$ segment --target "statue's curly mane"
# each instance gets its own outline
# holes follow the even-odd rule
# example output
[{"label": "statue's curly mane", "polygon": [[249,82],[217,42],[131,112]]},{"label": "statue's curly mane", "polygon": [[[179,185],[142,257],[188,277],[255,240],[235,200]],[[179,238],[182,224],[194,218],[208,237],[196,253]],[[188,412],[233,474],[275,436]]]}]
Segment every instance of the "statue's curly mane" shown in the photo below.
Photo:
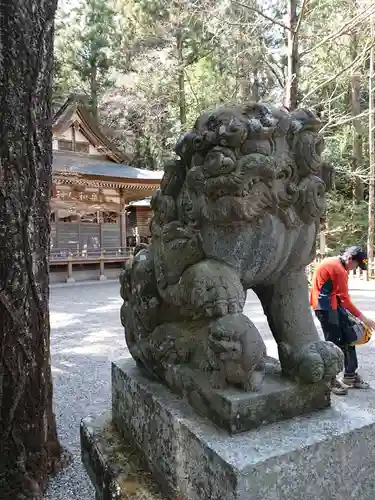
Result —
[{"label": "statue's curly mane", "polygon": [[292,112],[264,104],[251,103],[240,106],[223,107],[202,113],[195,123],[194,127],[180,138],[174,150],[180,159],[167,163],[160,189],[152,199],[154,214],[152,225],[152,234],[159,235],[161,226],[177,219],[183,224],[198,224],[202,218],[215,224],[243,222],[250,221],[267,213],[276,213],[288,227],[312,222],[324,209],[324,192],[330,187],[332,171],[329,166],[322,163],[321,154],[324,147],[323,139],[319,133],[321,122],[312,111],[303,109]]}]

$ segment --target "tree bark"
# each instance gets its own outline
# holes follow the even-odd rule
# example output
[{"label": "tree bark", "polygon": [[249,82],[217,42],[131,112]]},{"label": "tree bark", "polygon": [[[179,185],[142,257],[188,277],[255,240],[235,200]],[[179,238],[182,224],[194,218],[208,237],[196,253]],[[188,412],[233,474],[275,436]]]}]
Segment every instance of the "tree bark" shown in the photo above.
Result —
[{"label": "tree bark", "polygon": [[[363,155],[363,146],[362,148],[363,140],[361,119],[353,119],[353,140],[352,169],[354,175],[353,196],[353,200],[355,204],[357,204],[364,200],[364,186],[361,178],[357,175],[362,165]],[[356,73],[351,76],[351,104],[352,116],[355,117],[361,114],[360,105],[361,74]]]},{"label": "tree bark", "polygon": [[257,67],[254,67],[253,72],[253,81],[251,85],[251,97],[254,102],[259,102],[260,100],[260,87],[259,76],[259,72]]},{"label": "tree bark", "polygon": [[50,231],[51,162],[52,156],[51,108],[54,16],[58,0],[2,0],[0,14],[0,315],[0,498],[12,500],[41,497],[49,474],[61,467],[62,450],[57,437],[55,419],[52,407],[52,382],[50,357],[49,291],[48,262]]},{"label": "tree bark", "polygon": [[177,50],[178,70],[178,78],[179,100],[179,111],[181,127],[182,130],[186,127],[186,103],[185,80],[185,68],[183,54],[183,36],[180,29],[178,29],[176,35]]},{"label": "tree bark", "polygon": [[[298,0],[288,0],[287,4],[288,12],[288,25],[289,29],[287,35],[288,40],[287,43],[288,54],[287,77],[287,83],[285,91],[284,106],[291,110],[297,109],[298,103],[298,84],[300,69],[298,38],[298,21],[297,8]],[[300,16],[304,13],[301,11]]]},{"label": "tree bark", "polygon": [[90,104],[92,114],[97,121],[99,121],[98,110],[98,93],[97,72],[97,68],[95,64],[93,64],[90,71]]},{"label": "tree bark", "polygon": [[[369,178],[369,193],[368,216],[368,238],[367,242],[368,260],[369,261],[367,273],[367,280],[372,275],[373,271],[374,247],[375,225],[375,141],[374,132],[375,124],[374,115],[375,101],[374,97],[375,55],[375,50],[372,46],[370,54],[369,81],[369,124],[369,161],[370,165]],[[373,43],[375,39],[375,17],[373,13],[370,20],[371,34],[371,42]]]},{"label": "tree bark", "polygon": [[[354,204],[357,204],[364,200],[364,185],[361,179],[357,174],[361,168],[363,163],[363,134],[361,122],[361,119],[353,119],[353,143],[352,166],[352,171],[354,175],[353,196],[353,200]],[[353,118],[361,114],[360,98],[361,84],[361,74],[357,72],[351,75],[351,110]],[[354,61],[358,58],[359,52],[359,37],[358,33],[355,29],[350,35],[350,52],[351,60]],[[355,12],[359,8],[357,0],[349,0],[348,8],[353,8]]]}]

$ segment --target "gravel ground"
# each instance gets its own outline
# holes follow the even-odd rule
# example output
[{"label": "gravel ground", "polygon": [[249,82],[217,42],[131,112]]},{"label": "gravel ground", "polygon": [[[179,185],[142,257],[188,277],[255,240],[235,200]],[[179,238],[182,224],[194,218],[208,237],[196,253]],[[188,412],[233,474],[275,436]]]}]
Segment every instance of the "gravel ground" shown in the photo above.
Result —
[{"label": "gravel ground", "polygon": [[[45,500],[95,500],[94,491],[82,465],[80,460],[79,423],[82,418],[90,415],[95,416],[107,410],[110,405],[110,360],[129,357],[119,316],[121,301],[119,294],[119,287],[117,282],[52,286],[51,293],[52,360],[54,380],[54,397],[58,427],[61,440],[74,456],[73,465],[52,480],[45,496]],[[276,347],[269,330],[259,302],[253,294],[249,292],[245,311],[260,330],[267,345],[269,355],[277,356]],[[353,300],[364,313],[371,317],[375,318],[374,300],[375,296],[375,283],[365,283],[354,280],[351,284]],[[375,370],[373,366],[375,357],[375,341],[359,349],[360,372],[375,386]]]},{"label": "gravel ground", "polygon": [[52,480],[45,496],[45,500],[95,500],[94,490],[81,463],[80,456],[79,425],[82,418],[91,415],[95,416],[110,408],[110,360],[128,356],[119,314],[121,304],[118,281],[51,287],[50,314],[51,319],[52,365],[54,380],[54,397],[57,422],[61,441],[74,456],[73,464],[62,473]]}]

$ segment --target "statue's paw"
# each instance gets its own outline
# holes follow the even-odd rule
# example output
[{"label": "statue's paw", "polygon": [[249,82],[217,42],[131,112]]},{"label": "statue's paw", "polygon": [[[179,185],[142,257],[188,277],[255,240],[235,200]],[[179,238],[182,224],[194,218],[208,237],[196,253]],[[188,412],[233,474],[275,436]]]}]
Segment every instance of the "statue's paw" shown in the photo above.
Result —
[{"label": "statue's paw", "polygon": [[290,345],[283,344],[279,346],[280,358],[281,364],[284,372],[294,375],[294,377],[306,383],[315,383],[324,380],[329,380],[336,376],[343,368],[344,356],[340,348],[330,342],[318,340],[304,346],[297,351],[293,351]]},{"label": "statue's paw", "polygon": [[180,364],[186,362],[190,355],[193,348],[192,342],[189,339],[190,331],[186,331],[183,324],[177,322],[175,323],[164,323],[155,328],[148,341],[148,350],[152,358],[154,358],[159,365],[171,365]]},{"label": "statue's paw", "polygon": [[210,384],[213,389],[218,389],[222,390],[227,388],[228,386],[226,379],[224,370],[222,369],[220,370],[215,370],[210,374],[209,379]]}]

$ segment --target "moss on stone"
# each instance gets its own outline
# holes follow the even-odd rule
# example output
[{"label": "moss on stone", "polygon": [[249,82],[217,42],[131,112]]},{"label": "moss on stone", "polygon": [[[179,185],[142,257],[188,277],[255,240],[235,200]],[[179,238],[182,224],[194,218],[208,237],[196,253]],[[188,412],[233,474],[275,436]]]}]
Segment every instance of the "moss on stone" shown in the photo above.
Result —
[{"label": "moss on stone", "polygon": [[160,489],[153,479],[151,473],[142,466],[141,458],[137,450],[121,436],[120,436],[112,423],[108,423],[102,430],[101,435],[96,437],[106,457],[107,464],[117,477],[116,481],[116,485],[119,489],[118,493],[119,495],[118,500],[166,500],[166,497],[160,493]]}]

